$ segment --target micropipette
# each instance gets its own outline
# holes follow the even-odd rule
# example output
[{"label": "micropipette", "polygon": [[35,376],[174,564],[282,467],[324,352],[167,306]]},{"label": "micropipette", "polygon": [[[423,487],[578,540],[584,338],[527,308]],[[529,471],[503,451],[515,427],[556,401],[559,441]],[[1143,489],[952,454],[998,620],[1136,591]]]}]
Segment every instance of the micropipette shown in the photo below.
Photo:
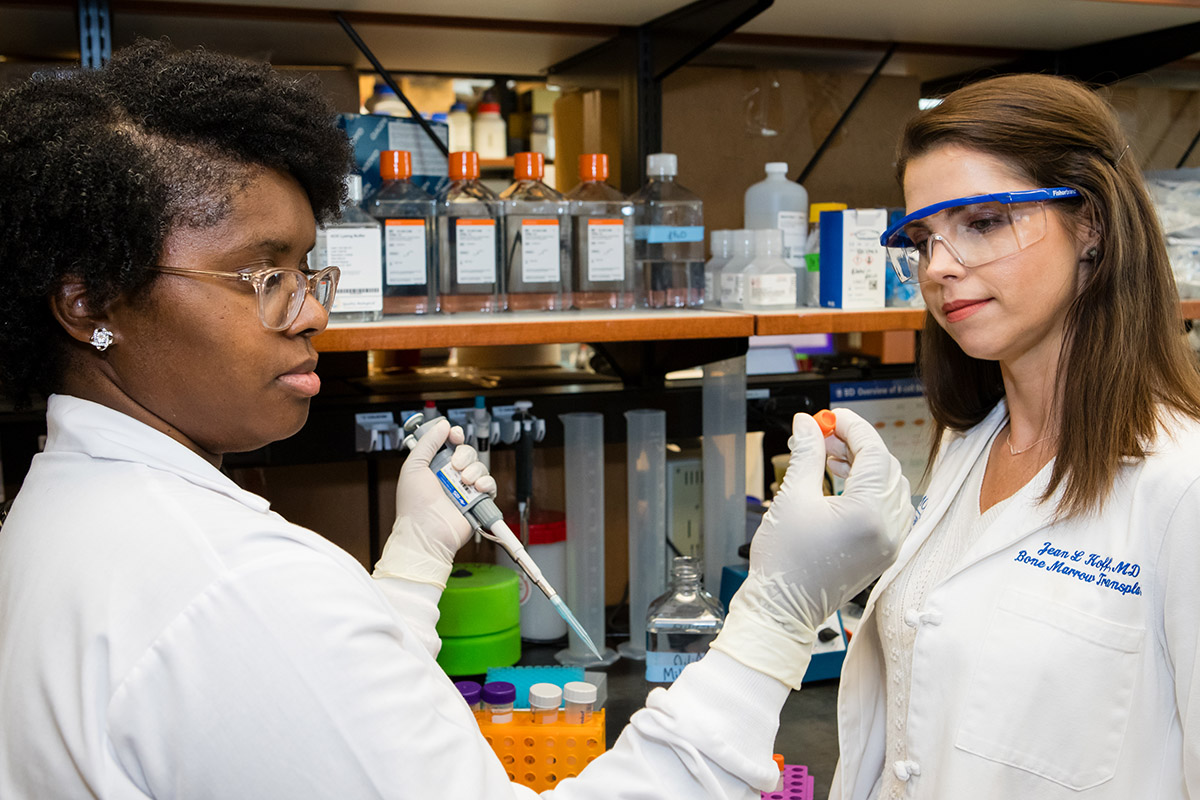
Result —
[{"label": "micropipette", "polygon": [[[529,578],[546,596],[558,613],[599,661],[604,660],[587,632],[545,577],[519,540],[503,520],[502,514],[489,496],[464,483],[459,472],[450,465],[455,448],[448,443],[431,459],[430,466],[447,496],[480,534],[503,547]],[[411,451],[422,434],[423,414],[415,413],[404,423],[404,445]]]}]

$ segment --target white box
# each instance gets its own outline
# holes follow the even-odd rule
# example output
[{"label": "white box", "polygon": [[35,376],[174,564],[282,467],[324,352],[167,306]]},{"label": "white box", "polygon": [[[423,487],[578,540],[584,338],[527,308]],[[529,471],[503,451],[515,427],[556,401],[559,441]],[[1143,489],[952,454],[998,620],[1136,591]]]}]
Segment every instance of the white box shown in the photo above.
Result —
[{"label": "white box", "polygon": [[886,209],[850,209],[842,211],[825,211],[820,214],[820,307],[862,310],[885,308],[886,265],[886,251],[878,242],[887,225],[888,213]]}]

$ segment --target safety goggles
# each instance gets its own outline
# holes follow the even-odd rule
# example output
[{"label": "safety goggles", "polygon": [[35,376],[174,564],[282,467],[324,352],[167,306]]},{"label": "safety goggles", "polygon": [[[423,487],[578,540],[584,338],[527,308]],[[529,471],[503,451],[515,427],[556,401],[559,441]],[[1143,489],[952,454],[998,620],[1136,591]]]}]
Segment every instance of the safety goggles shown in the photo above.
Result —
[{"label": "safety goggles", "polygon": [[259,320],[267,330],[277,331],[285,330],[293,324],[299,315],[307,294],[311,293],[328,314],[332,306],[340,274],[340,267],[330,266],[311,274],[297,269],[269,267],[241,272],[225,272],[161,266],[153,266],[154,271],[186,277],[212,277],[250,282],[257,296]]},{"label": "safety goggles", "polygon": [[884,232],[879,241],[886,249],[890,263],[902,282],[921,282],[927,280],[925,272],[930,262],[935,243],[941,243],[960,265],[968,268],[981,266],[1013,254],[1041,240],[1046,232],[1045,202],[1080,196],[1079,192],[1071,188],[1057,187],[1002,193],[978,195],[945,201],[922,208],[904,217]]}]

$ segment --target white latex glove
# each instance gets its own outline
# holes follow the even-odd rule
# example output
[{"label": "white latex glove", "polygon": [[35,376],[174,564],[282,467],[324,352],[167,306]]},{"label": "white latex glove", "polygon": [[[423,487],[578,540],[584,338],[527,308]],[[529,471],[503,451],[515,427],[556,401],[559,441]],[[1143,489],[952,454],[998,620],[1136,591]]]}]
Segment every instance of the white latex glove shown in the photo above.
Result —
[{"label": "white latex glove", "polygon": [[[773,501],[752,541],[748,578],[734,596],[722,630],[711,646],[750,667],[772,676],[798,691],[809,661],[818,626],[891,564],[913,520],[909,484],[872,425],[851,411],[837,409],[835,433],[826,439],[812,416],[798,413],[794,418],[789,465],[779,494]],[[842,496],[824,497],[822,487],[827,450],[836,469],[846,468],[846,485]]]},{"label": "white latex glove", "polygon": [[436,476],[428,465],[447,440],[457,446],[450,464],[460,472],[465,483],[494,497],[497,489],[495,480],[479,460],[475,449],[464,444],[465,437],[461,427],[451,427],[449,421],[442,417],[421,434],[416,446],[408,455],[401,469],[396,490],[396,520],[372,576],[376,578],[395,577],[445,588],[456,552],[471,536],[473,528],[454,503],[446,497]]}]

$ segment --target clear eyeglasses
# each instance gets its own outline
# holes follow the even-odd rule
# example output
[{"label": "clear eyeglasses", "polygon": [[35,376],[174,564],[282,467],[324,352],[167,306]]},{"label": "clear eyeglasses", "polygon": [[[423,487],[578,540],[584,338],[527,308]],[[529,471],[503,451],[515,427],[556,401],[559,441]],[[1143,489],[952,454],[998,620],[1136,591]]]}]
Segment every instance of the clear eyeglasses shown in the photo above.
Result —
[{"label": "clear eyeglasses", "polygon": [[880,243],[886,248],[891,265],[902,282],[924,282],[935,243],[940,243],[964,267],[978,267],[1011,255],[1041,240],[1046,234],[1045,202],[1080,196],[1079,192],[1071,188],[1058,187],[965,197],[937,203],[918,210],[898,221],[881,236]]},{"label": "clear eyeglasses", "polygon": [[241,272],[228,272],[190,269],[157,265],[151,268],[158,272],[187,277],[215,277],[249,282],[253,287],[257,296],[259,320],[266,329],[273,331],[281,331],[292,325],[298,317],[307,294],[311,293],[328,314],[332,306],[340,276],[340,267],[330,266],[313,273],[307,273],[298,269],[269,267]]}]

